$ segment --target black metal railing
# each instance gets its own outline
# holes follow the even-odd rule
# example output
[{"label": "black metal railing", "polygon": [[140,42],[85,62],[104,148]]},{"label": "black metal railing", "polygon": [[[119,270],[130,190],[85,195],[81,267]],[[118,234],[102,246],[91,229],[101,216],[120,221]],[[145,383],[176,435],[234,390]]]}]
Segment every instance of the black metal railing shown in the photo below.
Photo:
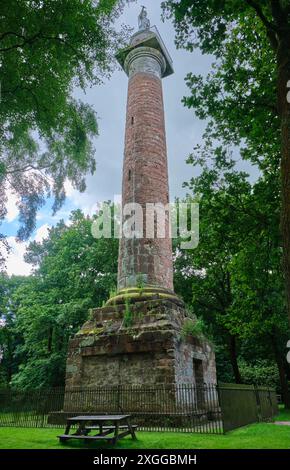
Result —
[{"label": "black metal railing", "polygon": [[154,431],[173,431],[220,434],[243,425],[272,418],[278,411],[276,395],[275,391],[269,388],[228,384],[214,385],[210,384],[199,387],[191,385],[136,386],[120,386],[66,389],[62,388],[56,388],[48,390],[24,391],[10,389],[0,390],[0,426],[31,427],[63,427],[67,418],[80,414],[110,414],[118,412],[131,414],[134,422],[141,430]]}]

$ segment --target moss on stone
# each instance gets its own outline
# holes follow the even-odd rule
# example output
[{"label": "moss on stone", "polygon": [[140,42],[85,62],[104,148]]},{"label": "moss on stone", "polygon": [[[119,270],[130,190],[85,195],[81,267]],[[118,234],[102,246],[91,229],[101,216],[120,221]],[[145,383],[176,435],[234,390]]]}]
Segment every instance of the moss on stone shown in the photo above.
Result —
[{"label": "moss on stone", "polygon": [[83,329],[78,332],[77,335],[98,335],[104,332],[105,328],[103,327],[98,327],[100,328],[87,329]]},{"label": "moss on stone", "polygon": [[[142,297],[147,298],[155,296],[156,300],[161,299],[165,300],[168,299],[177,299],[177,296],[173,294],[162,293],[156,292],[145,292],[143,291],[142,293],[138,292],[127,293],[123,293],[111,299],[107,302],[107,305],[111,304],[115,305],[117,301],[122,300],[126,301],[126,299],[136,299]],[[140,292],[140,289],[135,288],[134,291],[139,290]]]}]

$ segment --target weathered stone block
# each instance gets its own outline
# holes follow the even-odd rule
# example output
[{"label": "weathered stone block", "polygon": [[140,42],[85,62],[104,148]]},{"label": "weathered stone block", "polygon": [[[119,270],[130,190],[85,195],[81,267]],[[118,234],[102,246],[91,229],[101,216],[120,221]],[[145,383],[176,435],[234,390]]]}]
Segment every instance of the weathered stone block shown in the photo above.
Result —
[{"label": "weathered stone block", "polygon": [[[128,327],[124,326],[123,317],[125,313],[125,306],[119,306],[118,315],[109,325],[104,321],[101,327],[95,329],[94,321],[90,320],[90,334],[85,325],[74,339],[70,342],[68,355],[66,385],[69,389],[73,386],[88,387],[104,385],[165,384],[172,383],[177,384],[212,383],[216,381],[214,352],[208,341],[190,337],[183,338],[182,331],[182,326],[187,316],[184,308],[174,302],[166,300],[156,300],[148,302],[136,302],[130,305],[132,324]],[[105,313],[114,315],[114,307],[105,307]],[[98,323],[102,314],[102,309],[98,309]],[[145,312],[144,317],[140,316],[140,312]],[[151,315],[146,315],[149,310]]]}]

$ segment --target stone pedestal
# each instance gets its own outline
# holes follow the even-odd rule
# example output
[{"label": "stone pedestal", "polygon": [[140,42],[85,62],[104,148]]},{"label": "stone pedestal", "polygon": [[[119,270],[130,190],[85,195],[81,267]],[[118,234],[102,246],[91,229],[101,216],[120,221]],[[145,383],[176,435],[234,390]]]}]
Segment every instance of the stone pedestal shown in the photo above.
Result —
[{"label": "stone pedestal", "polygon": [[157,293],[148,300],[144,294],[136,289],[136,297],[131,294],[130,302],[110,305],[92,310],[90,318],[70,343],[67,362],[66,383],[66,388],[79,387],[91,387],[125,385],[195,384],[200,386],[204,383],[216,383],[214,351],[207,340],[184,335],[183,325],[188,319],[182,302],[174,296],[166,298],[166,294]]}]

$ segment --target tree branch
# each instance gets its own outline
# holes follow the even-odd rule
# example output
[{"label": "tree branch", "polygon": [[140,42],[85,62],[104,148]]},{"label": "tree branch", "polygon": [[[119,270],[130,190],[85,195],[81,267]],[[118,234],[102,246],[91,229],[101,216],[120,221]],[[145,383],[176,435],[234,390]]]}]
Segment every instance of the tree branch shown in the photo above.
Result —
[{"label": "tree branch", "polygon": [[245,0],[247,4],[253,8],[258,16],[266,27],[266,28],[271,30],[275,32],[277,32],[277,28],[276,28],[275,24],[269,21],[264,14],[262,9],[259,4],[258,4],[253,0]]},{"label": "tree branch", "polygon": [[284,22],[285,18],[285,14],[283,10],[279,0],[272,0],[270,1],[271,5],[271,8],[273,17],[275,20],[277,24]]},{"label": "tree branch", "polygon": [[40,39],[51,41],[56,41],[71,49],[78,58],[85,61],[85,56],[80,54],[78,50],[72,46],[72,44],[67,40],[58,36],[48,36],[44,35],[40,32],[29,38],[25,39],[25,37],[19,34],[11,32],[7,32],[2,34],[2,36],[0,36],[0,40],[2,40],[5,36],[10,35],[14,35],[18,37],[23,39],[22,43],[15,44],[11,46],[4,48],[0,48],[0,52],[8,52],[14,49],[20,49],[27,45],[32,43],[37,40],[42,40]]},{"label": "tree branch", "polygon": [[30,87],[20,85],[16,85],[13,89],[5,89],[3,90],[2,88],[2,95],[13,94],[14,94],[19,91],[28,92],[34,100],[36,108],[38,112],[42,111],[46,111],[49,109],[42,104],[42,106],[41,107],[37,96],[34,92]]},{"label": "tree branch", "polygon": [[6,37],[12,35],[10,36],[15,36],[24,40],[25,40],[25,37],[21,34],[10,31],[8,31],[6,32],[1,35],[0,36],[0,41],[1,41],[6,38]]},{"label": "tree branch", "polygon": [[248,5],[255,10],[256,13],[266,28],[267,35],[271,45],[274,50],[276,51],[278,46],[278,42],[277,37],[278,29],[275,24],[269,21],[264,14],[262,9],[259,4],[258,4],[253,0],[245,0]]},{"label": "tree branch", "polygon": [[[25,39],[23,36],[15,34],[17,36],[24,39],[22,43],[14,44],[13,46],[5,47],[0,49],[0,52],[8,52],[14,49],[21,48],[23,48],[25,45],[33,43],[33,42],[39,38],[41,33],[39,32],[34,35],[30,37]],[[6,34],[5,32],[4,34]]]},{"label": "tree branch", "polygon": [[6,173],[7,174],[23,173],[31,170],[38,171],[40,172],[49,168],[53,165],[52,164],[43,166],[36,166],[30,163],[23,167],[14,168],[13,170],[7,170]]}]

